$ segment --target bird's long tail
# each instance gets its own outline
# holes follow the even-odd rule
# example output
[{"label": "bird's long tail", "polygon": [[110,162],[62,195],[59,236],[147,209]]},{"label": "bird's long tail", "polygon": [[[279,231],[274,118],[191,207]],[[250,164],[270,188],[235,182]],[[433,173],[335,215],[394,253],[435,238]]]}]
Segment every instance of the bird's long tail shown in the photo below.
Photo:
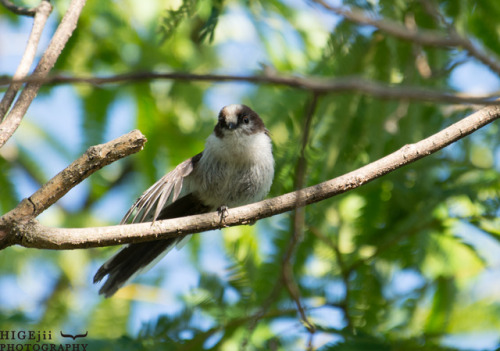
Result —
[{"label": "bird's long tail", "polygon": [[[182,241],[191,235],[127,245],[100,267],[94,277],[94,284],[100,281],[107,275],[107,279],[99,291],[100,294],[110,297],[122,286],[136,274],[150,267],[160,259],[175,246],[182,246]],[[209,212],[212,208],[202,204],[200,200],[193,194],[190,194],[178,199],[173,203],[165,207],[158,216],[157,220],[173,218]]]},{"label": "bird's long tail", "polygon": [[172,248],[179,240],[179,238],[166,239],[148,242],[127,245],[100,267],[94,277],[94,283],[101,281],[107,275],[107,279],[98,292],[106,297],[111,296],[121,287],[137,273],[147,267],[158,258],[160,258]]}]

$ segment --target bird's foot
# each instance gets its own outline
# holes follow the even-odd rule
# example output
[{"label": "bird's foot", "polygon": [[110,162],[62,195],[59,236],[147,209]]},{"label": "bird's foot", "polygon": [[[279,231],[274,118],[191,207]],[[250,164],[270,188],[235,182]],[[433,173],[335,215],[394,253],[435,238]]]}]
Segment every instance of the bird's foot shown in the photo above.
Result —
[{"label": "bird's foot", "polygon": [[217,210],[218,213],[220,218],[220,224],[224,227],[226,227],[225,223],[225,219],[228,215],[228,207],[224,205],[222,206],[220,206]]}]

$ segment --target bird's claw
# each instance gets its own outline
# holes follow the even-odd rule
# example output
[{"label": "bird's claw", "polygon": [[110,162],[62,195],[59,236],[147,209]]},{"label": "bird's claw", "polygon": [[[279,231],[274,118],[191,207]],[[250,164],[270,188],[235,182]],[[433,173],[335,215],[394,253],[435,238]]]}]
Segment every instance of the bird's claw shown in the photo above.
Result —
[{"label": "bird's claw", "polygon": [[218,213],[220,218],[220,224],[226,227],[225,223],[225,219],[228,215],[228,207],[224,205],[222,206],[220,206],[217,210]]}]

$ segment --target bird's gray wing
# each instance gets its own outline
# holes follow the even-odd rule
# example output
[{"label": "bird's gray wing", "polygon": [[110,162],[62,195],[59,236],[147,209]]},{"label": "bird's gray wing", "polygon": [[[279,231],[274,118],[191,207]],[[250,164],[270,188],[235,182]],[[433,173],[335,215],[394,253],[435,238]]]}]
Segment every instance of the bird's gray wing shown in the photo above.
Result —
[{"label": "bird's gray wing", "polygon": [[[145,191],[129,210],[124,217],[121,223],[127,223],[131,217],[131,223],[147,221],[153,221],[157,219],[168,219],[207,212],[211,209],[203,204],[194,194],[185,194],[180,197],[184,179],[194,170],[202,154],[201,153],[180,164]],[[108,277],[99,292],[107,297],[111,296],[138,272],[145,270],[152,265],[176,244],[184,238],[171,238],[127,245],[102,265],[94,276],[94,283],[100,282],[106,275]]]},{"label": "bird's gray wing", "polygon": [[168,201],[173,204],[178,198],[182,189],[184,178],[191,173],[202,155],[202,152],[181,163],[174,169],[161,178],[141,195],[125,215],[120,224],[127,224],[132,217],[130,222],[135,223],[149,221],[155,221],[158,217]]}]

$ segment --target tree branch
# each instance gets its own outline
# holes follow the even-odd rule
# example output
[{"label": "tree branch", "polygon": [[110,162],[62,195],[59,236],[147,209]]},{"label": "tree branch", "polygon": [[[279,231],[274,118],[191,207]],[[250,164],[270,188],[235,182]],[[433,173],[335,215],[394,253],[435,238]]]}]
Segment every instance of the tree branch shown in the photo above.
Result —
[{"label": "tree branch", "polygon": [[[98,86],[123,82],[134,81],[166,80],[212,82],[245,82],[283,86],[305,90],[318,94],[335,93],[358,92],[384,99],[396,99],[435,102],[439,103],[489,105],[500,105],[500,93],[485,95],[473,95],[412,87],[389,84],[357,77],[329,78],[286,76],[273,73],[266,73],[259,75],[198,74],[176,72],[166,73],[148,72],[135,72],[103,77],[73,77],[58,75],[43,77],[29,77],[15,82],[37,82],[46,85],[74,84],[80,83]],[[9,78],[0,79],[0,86],[14,82]]]},{"label": "tree branch", "polygon": [[295,189],[298,189],[297,196],[297,206],[295,209],[293,219],[293,231],[283,258],[282,271],[282,280],[285,287],[296,306],[297,310],[300,315],[301,320],[310,335],[307,346],[307,350],[313,350],[312,341],[312,337],[316,330],[315,325],[311,322],[306,314],[301,300],[300,291],[294,277],[293,270],[292,259],[297,247],[302,240],[304,235],[305,215],[305,209],[300,206],[303,201],[303,196],[300,190],[304,187],[306,178],[307,170],[306,147],[308,146],[312,122],[318,103],[318,98],[317,94],[313,94],[311,103],[308,105],[304,120],[303,135],[300,154],[299,158],[297,162],[295,182]]},{"label": "tree branch", "polygon": [[15,14],[24,16],[33,17],[35,16],[37,12],[37,8],[28,8],[16,5],[9,0],[0,0],[0,3],[7,9]]},{"label": "tree branch", "polygon": [[[490,106],[476,112],[433,135],[414,144],[409,144],[391,154],[349,173],[310,187],[256,203],[231,209],[224,222],[224,226],[247,224],[259,219],[290,211],[297,207],[312,204],[359,187],[397,169],[431,154],[487,125],[500,117],[500,107]],[[216,212],[205,214],[146,223],[88,228],[51,228],[43,226],[33,219],[19,221],[15,217],[9,221],[8,214],[0,218],[3,222],[3,227],[0,221],[0,238],[5,237],[3,247],[16,244],[28,247],[46,249],[70,249],[98,247],[155,240],[221,228],[220,215]],[[30,213],[26,213],[23,218],[31,218],[34,212],[32,208]],[[65,183],[65,186],[72,187],[71,183]],[[68,188],[59,193],[68,192]],[[88,175],[82,173],[82,178]]]},{"label": "tree branch", "polygon": [[349,10],[339,6],[333,6],[328,4],[323,0],[312,0],[315,2],[338,15],[343,17],[348,20],[355,23],[372,26],[391,36],[423,45],[439,47],[461,47],[467,51],[474,57],[487,66],[493,71],[500,75],[500,62],[497,56],[491,52],[479,49],[469,38],[460,35],[454,30],[450,31],[446,35],[438,31],[418,29],[413,30],[397,22],[386,19],[377,19],[367,15],[362,11],[353,9]]},{"label": "tree branch", "polygon": [[449,34],[444,34],[438,31],[432,30],[412,30],[397,22],[385,18],[383,19],[378,19],[368,15],[363,11],[355,9],[347,9],[343,7],[331,5],[322,0],[312,0],[316,3],[328,10],[348,20],[348,21],[362,25],[372,26],[390,35],[391,36],[423,45],[441,47],[456,47],[462,45],[459,38]]},{"label": "tree branch", "polygon": [[[37,79],[42,79],[46,77],[54,65],[62,50],[71,36],[75,28],[82,9],[86,0],[72,0],[67,11],[61,21],[54,35],[40,61],[34,71],[33,76]],[[0,125],[0,146],[1,148],[17,129],[31,103],[37,94],[42,83],[37,81],[27,83],[12,109]]]},{"label": "tree branch", "polygon": [[17,207],[0,218],[0,248],[10,245],[10,240],[16,240],[12,237],[16,233],[15,227],[22,223],[26,223],[33,219],[52,205],[74,187],[86,178],[103,167],[119,159],[141,150],[147,140],[140,131],[135,130],[107,143],[90,147],[83,155],[54,177],[28,198],[21,201]]},{"label": "tree branch", "polygon": [[36,52],[40,38],[48,18],[52,10],[52,6],[48,0],[43,0],[35,9],[29,9],[35,11],[33,25],[24,54],[18,67],[13,77],[13,81],[4,95],[0,103],[0,120],[1,122],[9,109],[22,84],[22,83],[16,81],[24,79],[27,75],[35,57]]}]

